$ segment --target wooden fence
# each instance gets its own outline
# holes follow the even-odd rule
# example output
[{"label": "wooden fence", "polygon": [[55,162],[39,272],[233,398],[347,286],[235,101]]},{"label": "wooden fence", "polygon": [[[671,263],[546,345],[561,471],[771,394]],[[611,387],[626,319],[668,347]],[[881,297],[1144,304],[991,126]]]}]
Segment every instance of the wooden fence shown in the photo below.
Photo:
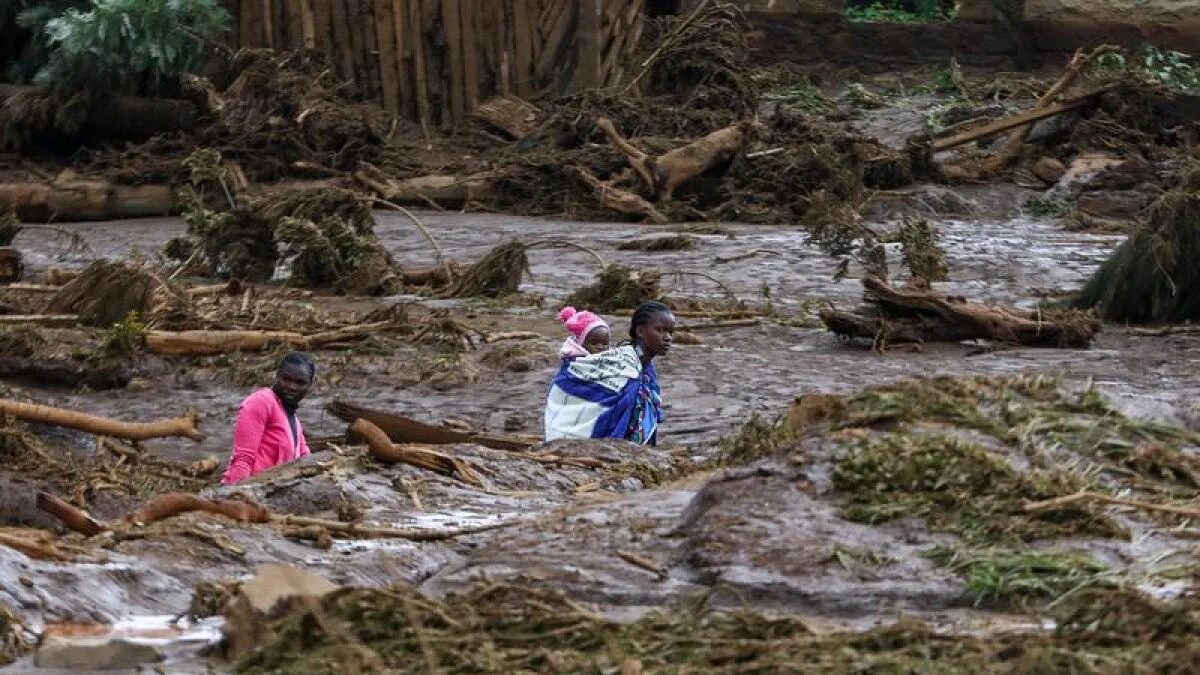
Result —
[{"label": "wooden fence", "polygon": [[236,23],[232,43],[238,47],[311,48],[327,52],[341,78],[353,79],[365,94],[396,114],[431,125],[451,124],[462,119],[484,101],[507,93],[526,98],[543,92],[561,93],[623,83],[627,58],[639,44],[644,23],[643,0],[227,0]]}]

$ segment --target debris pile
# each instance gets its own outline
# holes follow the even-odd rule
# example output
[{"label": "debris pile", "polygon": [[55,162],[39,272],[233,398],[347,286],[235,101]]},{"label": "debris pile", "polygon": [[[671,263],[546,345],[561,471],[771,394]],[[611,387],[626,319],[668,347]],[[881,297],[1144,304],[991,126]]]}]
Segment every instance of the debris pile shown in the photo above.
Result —
[{"label": "debris pile", "polygon": [[367,670],[409,669],[417,662],[429,670],[488,673],[605,670],[625,672],[706,672],[787,671],[799,663],[836,675],[876,671],[913,672],[931,668],[942,673],[1022,673],[1076,668],[1092,672],[1096,660],[1112,666],[1112,672],[1173,672],[1193,661],[1190,633],[1198,625],[1195,601],[1158,602],[1132,591],[1086,590],[1053,611],[1058,628],[1050,634],[1007,633],[991,637],[943,634],[920,622],[903,621],[862,632],[815,633],[795,618],[770,618],[748,610],[728,612],[708,608],[655,612],[627,624],[608,619],[558,593],[525,586],[493,583],[437,601],[409,587],[333,590],[314,602],[298,603],[265,630],[272,640],[238,661],[239,673],[296,673],[349,668]]},{"label": "debris pile", "polygon": [[1078,307],[1097,308],[1104,318],[1111,321],[1138,323],[1156,322],[1171,323],[1200,319],[1200,278],[1194,277],[1194,262],[1200,253],[1200,233],[1196,230],[1200,217],[1200,165],[1191,162],[1146,211],[1144,221],[1107,259],[1082,289],[1073,304]]},{"label": "debris pile", "polygon": [[270,279],[281,264],[287,264],[289,285],[318,288],[332,288],[349,293],[369,295],[395,294],[401,286],[402,278],[390,256],[375,237],[370,197],[348,190],[333,188],[281,189],[258,197],[244,197],[228,211],[215,212],[196,207],[188,215],[188,237],[167,242],[166,254],[184,263],[202,254],[211,273],[245,281],[264,281]]}]

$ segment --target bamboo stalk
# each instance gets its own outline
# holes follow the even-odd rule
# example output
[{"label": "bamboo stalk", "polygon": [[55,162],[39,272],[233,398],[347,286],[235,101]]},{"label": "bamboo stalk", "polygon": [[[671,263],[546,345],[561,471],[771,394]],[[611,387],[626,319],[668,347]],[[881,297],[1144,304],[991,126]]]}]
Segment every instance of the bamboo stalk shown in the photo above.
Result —
[{"label": "bamboo stalk", "polygon": [[131,423],[54,407],[0,399],[0,413],[24,421],[71,428],[92,434],[138,441],[156,438],[180,436],[199,442],[205,437],[197,428],[198,418],[193,411],[184,416],[148,423]]},{"label": "bamboo stalk", "polygon": [[1115,497],[1108,495],[1085,491],[1066,496],[1037,502],[1027,503],[1024,507],[1024,512],[1033,513],[1061,509],[1071,507],[1081,502],[1098,502],[1106,504],[1128,506],[1145,510],[1163,512],[1190,518],[1200,518],[1200,508],[1191,508],[1160,504],[1138,500]]}]

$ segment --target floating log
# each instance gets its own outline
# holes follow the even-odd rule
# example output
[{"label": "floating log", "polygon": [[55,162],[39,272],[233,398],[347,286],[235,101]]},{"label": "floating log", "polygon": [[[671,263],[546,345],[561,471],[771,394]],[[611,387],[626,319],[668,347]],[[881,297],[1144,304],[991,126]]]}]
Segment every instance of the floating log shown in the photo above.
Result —
[{"label": "floating log", "polygon": [[438,445],[472,443],[495,449],[514,451],[524,450],[537,442],[526,439],[452,430],[446,427],[424,423],[399,414],[371,409],[348,402],[335,400],[329,403],[326,409],[337,418],[348,423],[361,419],[368,421],[383,431],[390,440],[397,443],[409,443]]},{"label": "floating log", "polygon": [[203,441],[204,436],[197,428],[198,417],[193,411],[184,416],[148,423],[131,423],[54,407],[0,399],[0,415],[6,415],[24,421],[76,429],[90,434],[137,441],[166,437],[184,437],[197,442]]},{"label": "floating log", "polygon": [[863,279],[868,302],[874,306],[875,313],[865,314],[828,309],[821,311],[821,318],[830,330],[845,337],[872,339],[878,347],[897,342],[953,342],[976,339],[996,340],[1030,346],[1087,348],[1102,325],[1094,316],[1080,312],[1067,312],[1056,315],[1046,315],[998,305],[987,305],[916,288],[897,289],[876,278]]}]

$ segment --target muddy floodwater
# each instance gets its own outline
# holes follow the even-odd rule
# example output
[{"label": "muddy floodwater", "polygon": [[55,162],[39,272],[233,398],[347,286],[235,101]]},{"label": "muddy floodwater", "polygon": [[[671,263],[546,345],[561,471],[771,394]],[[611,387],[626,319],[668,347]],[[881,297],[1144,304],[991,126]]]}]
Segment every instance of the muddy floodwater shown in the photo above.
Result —
[{"label": "muddy floodwater", "polygon": [[[702,331],[703,344],[677,346],[658,366],[667,416],[658,450],[637,451],[617,444],[560,448],[559,455],[611,456],[614,466],[638,460],[661,472],[659,485],[633,475],[607,482],[578,469],[507,460],[504,451],[459,447],[454,452],[491,471],[482,491],[409,468],[363,473],[352,458],[331,451],[252,480],[245,489],[276,511],[329,514],[346,498],[359,503],[367,520],[395,527],[458,528],[505,522],[510,527],[440,542],[340,539],[328,551],[282,537],[208,523],[244,551],[239,555],[182,536],[123,543],[103,561],[71,564],[33,561],[0,547],[0,597],[33,626],[110,623],[123,635],[170,642],[167,671],[205,671],[193,648],[214,630],[166,632],[166,619],[185,611],[196,582],[244,577],[265,562],[292,562],[340,583],[371,586],[402,580],[439,595],[482,574],[557,587],[620,616],[701,596],[716,583],[733,585],[756,607],[807,616],[816,628],[866,627],[908,612],[965,630],[1030,628],[1028,617],[974,612],[961,601],[962,581],[919,555],[927,541],[839,519],[834,506],[801,492],[787,465],[777,463],[671,479],[679,461],[698,463],[715,454],[714,442],[757,414],[773,419],[801,393],[853,393],[868,386],[928,375],[1061,374],[1070,384],[1092,382],[1125,414],[1191,427],[1199,384],[1196,338],[1138,336],[1120,326],[1107,325],[1091,349],[982,348],[957,343],[874,353],[864,346],[842,343],[821,327],[814,313],[825,303],[851,307],[862,301],[858,281],[832,282],[835,263],[813,245],[799,227],[722,225],[718,228],[563,221],[477,213],[417,212],[443,248],[461,261],[475,260],[503,239],[567,241],[588,247],[608,261],[661,271],[670,294],[716,298],[729,291],[754,304],[771,303],[776,317],[754,325]],[[538,331],[538,366],[525,372],[487,373],[462,386],[440,390],[414,378],[427,354],[402,348],[392,353],[322,352],[318,384],[300,412],[310,437],[339,438],[346,425],[323,410],[335,397],[437,423],[446,418],[465,419],[480,428],[540,434],[542,405],[562,333],[554,318],[562,297],[594,279],[596,261],[569,247],[531,250],[531,273],[520,290],[543,301],[500,306],[407,296],[361,301],[363,309],[400,302],[454,310],[480,326]],[[930,187],[881,196],[867,211],[882,232],[904,212],[930,218],[942,236],[951,278],[935,288],[972,299],[1027,307],[1077,289],[1120,238],[1064,231],[1056,221],[1023,213],[1026,194],[1017,188],[951,189]],[[46,403],[132,420],[171,416],[191,407],[199,411],[205,441],[155,440],[148,451],[185,461],[211,456],[227,459],[237,404],[251,389],[268,381],[274,356],[250,355],[237,360],[147,366],[149,375],[122,391],[84,392],[24,386],[21,391]],[[101,256],[152,255],[185,228],[178,218],[60,225],[83,236]],[[402,216],[379,211],[377,234],[402,266],[430,266],[436,259],[428,243]],[[59,240],[31,231],[17,237],[31,279],[52,266],[80,268],[88,261]],[[621,251],[616,246],[635,237],[689,231],[700,241],[694,249],[656,253]],[[887,550],[893,561],[871,576],[828,564],[832,550]],[[631,550],[666,565],[663,579],[612,553]],[[625,333],[628,318],[609,315],[616,336]],[[1111,549],[1110,558],[1132,562],[1137,551]],[[899,274],[897,245],[888,245],[894,273]],[[1144,555],[1161,554],[1161,547],[1142,541]],[[11,669],[33,669],[28,658]],[[420,485],[419,500],[405,493]]]}]

